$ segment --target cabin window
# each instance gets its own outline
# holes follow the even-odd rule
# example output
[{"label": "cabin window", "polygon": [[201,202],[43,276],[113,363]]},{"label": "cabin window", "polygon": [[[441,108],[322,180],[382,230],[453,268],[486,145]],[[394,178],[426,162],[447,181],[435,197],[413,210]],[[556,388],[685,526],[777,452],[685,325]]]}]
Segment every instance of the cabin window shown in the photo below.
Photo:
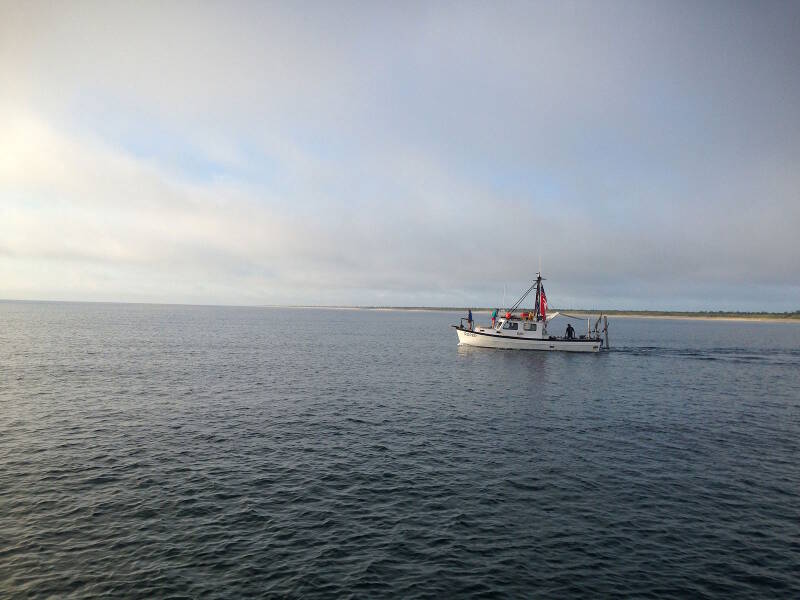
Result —
[{"label": "cabin window", "polygon": [[522,328],[526,331],[536,331],[537,329],[537,324],[535,323],[524,323]]},{"label": "cabin window", "polygon": [[518,323],[514,322],[510,322],[506,321],[503,325],[502,329],[513,330],[517,330],[518,328]]}]

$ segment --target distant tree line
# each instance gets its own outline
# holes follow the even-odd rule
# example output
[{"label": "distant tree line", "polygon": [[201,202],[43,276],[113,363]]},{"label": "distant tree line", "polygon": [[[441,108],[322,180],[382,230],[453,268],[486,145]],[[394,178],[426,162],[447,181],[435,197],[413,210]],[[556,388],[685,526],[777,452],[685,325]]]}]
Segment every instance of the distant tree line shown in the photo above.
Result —
[{"label": "distant tree line", "polygon": [[[737,311],[670,311],[636,310],[567,309],[551,308],[548,313],[563,312],[587,315],[604,313],[608,315],[629,316],[689,317],[724,318],[777,319],[800,320],[800,310],[789,312],[759,312]],[[441,307],[419,306],[362,306],[363,309],[448,311],[455,312],[471,310],[476,313],[485,311],[490,313],[495,307]]]}]

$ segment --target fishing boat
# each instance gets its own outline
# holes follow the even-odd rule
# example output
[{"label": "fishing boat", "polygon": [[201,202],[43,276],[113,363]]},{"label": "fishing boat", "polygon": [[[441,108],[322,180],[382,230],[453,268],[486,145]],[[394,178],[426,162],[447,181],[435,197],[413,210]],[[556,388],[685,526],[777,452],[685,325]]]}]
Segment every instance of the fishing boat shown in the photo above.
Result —
[{"label": "fishing boat", "polygon": [[[570,323],[564,336],[552,335],[548,328],[554,318],[561,316],[582,321],[584,317],[579,317],[558,312],[547,314],[547,300],[541,273],[537,273],[536,280],[511,308],[487,325],[478,325],[473,321],[462,318],[459,325],[451,325],[456,329],[460,345],[502,349],[583,352],[598,352],[603,349],[608,349],[608,320],[606,315],[599,315],[592,329],[591,318],[586,319],[587,329],[586,335],[576,335]],[[535,289],[535,303],[533,309],[525,311],[520,308],[525,300]]]}]

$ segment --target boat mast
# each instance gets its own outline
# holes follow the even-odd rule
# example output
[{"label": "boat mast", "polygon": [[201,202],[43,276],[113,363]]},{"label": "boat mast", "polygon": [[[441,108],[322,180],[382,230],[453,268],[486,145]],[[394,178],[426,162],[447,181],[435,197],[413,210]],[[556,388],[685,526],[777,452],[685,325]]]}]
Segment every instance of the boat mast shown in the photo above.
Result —
[{"label": "boat mast", "polygon": [[535,302],[536,312],[536,319],[537,321],[541,320],[541,306],[540,302],[541,298],[541,279],[542,281],[541,272],[537,272],[536,291],[536,298]]}]

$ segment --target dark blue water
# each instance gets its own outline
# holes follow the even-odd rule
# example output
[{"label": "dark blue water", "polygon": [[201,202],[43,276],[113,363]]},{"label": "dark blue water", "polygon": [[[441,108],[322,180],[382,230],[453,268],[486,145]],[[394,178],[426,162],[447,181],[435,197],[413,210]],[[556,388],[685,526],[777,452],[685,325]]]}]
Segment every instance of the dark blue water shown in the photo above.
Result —
[{"label": "dark blue water", "polygon": [[610,323],[613,352],[590,356],[458,348],[451,324],[460,316],[443,313],[26,303],[0,303],[0,596],[239,597],[251,596],[362,597],[518,596],[800,597],[800,325],[615,319]]}]

